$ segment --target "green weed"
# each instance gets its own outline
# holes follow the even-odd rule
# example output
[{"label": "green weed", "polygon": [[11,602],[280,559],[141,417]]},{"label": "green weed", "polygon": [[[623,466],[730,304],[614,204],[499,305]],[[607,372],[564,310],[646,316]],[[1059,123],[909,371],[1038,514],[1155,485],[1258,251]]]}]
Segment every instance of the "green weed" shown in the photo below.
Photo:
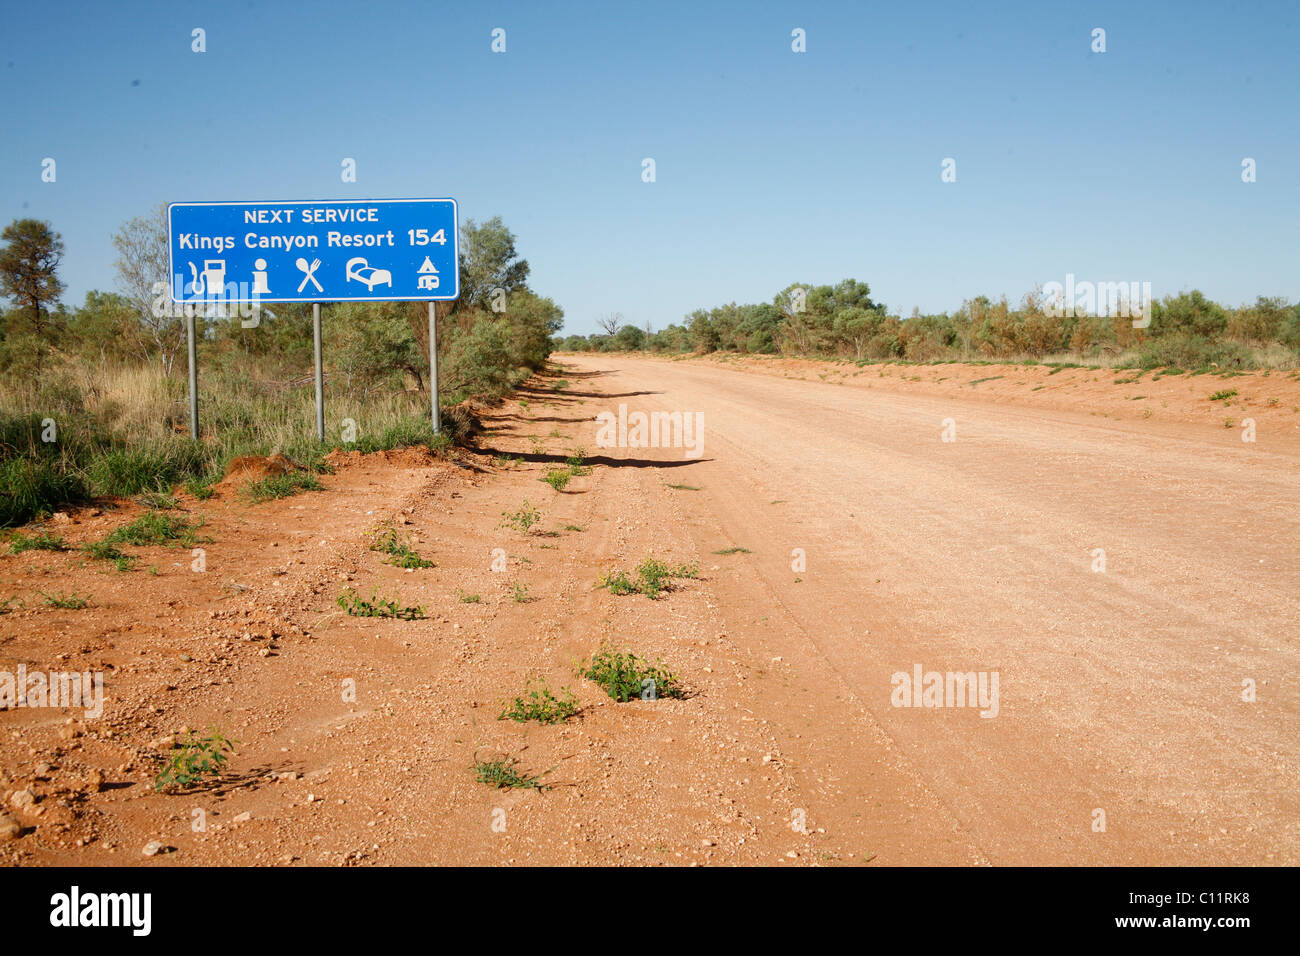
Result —
[{"label": "green weed", "polygon": [[679,698],[684,696],[678,676],[659,664],[652,664],[630,652],[619,652],[603,646],[579,672],[579,676],[591,680],[604,689],[611,698],[621,702],[636,698],[652,700],[662,697]]}]

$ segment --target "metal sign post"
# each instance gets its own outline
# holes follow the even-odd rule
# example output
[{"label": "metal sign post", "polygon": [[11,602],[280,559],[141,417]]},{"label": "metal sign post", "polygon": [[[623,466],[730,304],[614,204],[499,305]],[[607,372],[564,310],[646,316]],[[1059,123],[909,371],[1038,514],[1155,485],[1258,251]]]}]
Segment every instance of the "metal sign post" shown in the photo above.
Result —
[{"label": "metal sign post", "polygon": [[432,431],[435,436],[440,433],[440,412],[438,374],[437,340],[436,319],[436,302],[431,300],[428,305],[429,339],[430,373],[430,385],[432,409]]},{"label": "metal sign post", "polygon": [[316,401],[316,428],[318,441],[323,443],[325,439],[323,382],[321,307],[320,303],[313,303],[314,368],[315,397]]},{"label": "metal sign post", "polygon": [[197,311],[194,307],[183,311],[188,312],[186,319],[187,339],[188,376],[191,438],[197,441],[199,437],[197,378],[196,324],[197,320]]}]

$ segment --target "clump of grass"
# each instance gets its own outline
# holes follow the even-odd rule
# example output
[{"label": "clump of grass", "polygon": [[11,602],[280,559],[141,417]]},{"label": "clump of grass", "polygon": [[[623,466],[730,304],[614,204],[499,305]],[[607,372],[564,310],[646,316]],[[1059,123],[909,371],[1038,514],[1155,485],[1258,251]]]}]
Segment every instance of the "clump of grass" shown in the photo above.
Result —
[{"label": "clump of grass", "polygon": [[0,600],[0,615],[11,613],[16,608],[10,605],[15,605],[20,609],[26,606],[16,595]]},{"label": "clump of grass", "polygon": [[712,553],[719,555],[731,555],[739,553],[743,553],[747,554],[752,553],[749,549],[737,546],[718,550]]},{"label": "clump of grass", "polygon": [[122,551],[115,545],[106,541],[89,542],[82,545],[80,549],[93,559],[113,562],[118,571],[127,571],[133,568],[134,558]]},{"label": "clump of grass", "polygon": [[89,606],[89,594],[83,595],[79,594],[75,591],[65,595],[61,592],[56,592],[49,594],[38,592],[44,600],[45,605],[53,608],[75,610],[84,609]]},{"label": "clump of grass", "polygon": [[504,519],[503,526],[513,528],[524,534],[528,534],[531,528],[540,522],[542,517],[541,513],[525,499],[520,509],[514,512],[503,511],[502,515]]},{"label": "clump of grass", "polygon": [[591,467],[586,465],[585,460],[586,451],[581,445],[571,451],[570,455],[566,457],[566,463],[572,475],[576,477],[585,475],[591,472]]},{"label": "clump of grass", "polygon": [[525,583],[516,581],[510,584],[512,597],[515,603],[528,603],[532,598],[529,586]]},{"label": "clump of grass", "polygon": [[637,588],[635,583],[626,572],[620,569],[614,569],[599,578],[598,586],[607,589],[611,594],[622,595],[637,593]]},{"label": "clump of grass", "polygon": [[578,713],[579,707],[577,699],[567,687],[561,689],[562,697],[556,697],[543,679],[535,684],[530,679],[523,694],[515,696],[503,712],[499,715],[498,719],[520,722],[535,721],[545,724],[561,723]]},{"label": "clump of grass", "polygon": [[413,620],[422,619],[425,615],[425,609],[421,606],[402,606],[395,600],[379,597],[373,592],[369,600],[361,598],[354,589],[348,588],[337,599],[336,603],[351,616],[391,618],[405,620]]},{"label": "clump of grass", "polygon": [[541,782],[541,775],[535,776],[515,769],[519,763],[518,758],[512,757],[480,762],[476,756],[473,768],[477,781],[497,789],[527,789],[544,790],[550,788]]},{"label": "clump of grass", "polygon": [[585,476],[591,472],[591,468],[585,465],[585,448],[577,447],[566,458],[566,467],[549,469],[547,473],[541,480],[549,484],[558,491],[562,491],[571,478]]},{"label": "clump of grass", "polygon": [[671,589],[673,578],[696,578],[699,569],[693,564],[670,565],[649,555],[636,567],[634,576],[620,569],[613,569],[599,579],[598,585],[617,595],[640,593],[651,599],[656,599],[664,592]]},{"label": "clump of grass", "polygon": [[184,547],[193,547],[197,540],[196,531],[201,525],[192,523],[182,516],[165,514],[157,512],[149,512],[132,521],[113,530],[103,540],[104,544],[127,544],[141,546],[173,544]]},{"label": "clump of grass", "polygon": [[190,479],[183,484],[186,492],[198,500],[207,500],[213,497],[215,493],[214,486],[219,479],[216,475],[208,475]]},{"label": "clump of grass", "polygon": [[50,514],[61,504],[86,500],[89,495],[89,488],[77,474],[63,471],[53,462],[14,457],[0,462],[0,528],[21,525],[37,517]]},{"label": "clump of grass", "polygon": [[237,744],[224,735],[217,727],[213,726],[203,737],[192,730],[185,740],[176,744],[160,773],[156,777],[154,782],[155,790],[160,791],[171,788],[183,789],[198,783],[206,776],[219,776],[228,760],[228,754],[233,753]]},{"label": "clump of grass", "polygon": [[458,593],[460,603],[471,603],[475,604],[480,603],[481,599],[480,595],[476,593],[469,593],[461,589]]},{"label": "clump of grass", "polygon": [[322,491],[324,487],[315,473],[308,471],[296,471],[285,474],[270,476],[248,484],[242,490],[241,494],[251,504],[258,504],[295,495],[304,491]]},{"label": "clump of grass", "polygon": [[630,652],[620,652],[608,647],[602,647],[587,664],[579,669],[579,675],[596,683],[613,699],[622,702],[635,698],[653,700],[662,697],[679,698],[684,696],[678,676],[658,663],[652,664]]},{"label": "clump of grass", "polygon": [[42,533],[32,536],[25,535],[21,532],[16,532],[9,537],[9,545],[11,553],[17,555],[29,550],[52,551],[64,551],[68,549],[61,536]]},{"label": "clump of grass", "polygon": [[693,486],[686,484],[674,484],[670,483],[665,486],[672,489],[681,490],[698,491],[703,489],[699,486]]},{"label": "clump of grass", "polygon": [[206,462],[206,453],[201,444],[184,439],[162,443],[152,447],[117,448],[100,455],[90,462],[88,472],[95,493],[122,497],[168,488],[203,469]]},{"label": "clump of grass", "polygon": [[173,495],[162,492],[147,492],[134,499],[140,504],[153,510],[175,510],[179,505],[178,499]]},{"label": "clump of grass", "polygon": [[423,559],[410,545],[408,540],[390,525],[380,527],[369,549],[389,555],[383,563],[406,569],[422,569],[436,566],[434,562]]},{"label": "clump of grass", "polygon": [[586,530],[582,526],[574,525],[575,524],[564,525],[564,530],[568,531],[579,532],[583,532]]},{"label": "clump of grass", "polygon": [[1209,396],[1209,401],[1220,401],[1229,399],[1238,395],[1238,391],[1235,389],[1231,389],[1227,390],[1221,390],[1214,393]]},{"label": "clump of grass", "polygon": [[563,491],[573,476],[571,471],[567,468],[554,468],[548,470],[546,474],[540,480],[550,485],[557,491]]}]

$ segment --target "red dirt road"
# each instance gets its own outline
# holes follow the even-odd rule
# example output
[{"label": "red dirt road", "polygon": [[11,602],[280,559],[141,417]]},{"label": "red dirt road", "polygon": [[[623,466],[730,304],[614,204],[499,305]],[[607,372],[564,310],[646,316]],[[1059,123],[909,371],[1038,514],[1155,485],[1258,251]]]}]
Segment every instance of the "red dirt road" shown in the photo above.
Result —
[{"label": "red dirt road", "polygon": [[[1258,418],[1257,442],[1246,444],[1202,394],[1224,386],[1211,377],[1141,384],[1154,416],[1094,374],[1026,372],[979,392],[996,370],[958,365],[901,376],[809,363],[756,364],[561,355],[561,372],[536,378],[487,418],[479,449],[447,464],[413,452],[344,457],[321,491],[251,506],[231,493],[181,506],[203,525],[204,570],[185,548],[130,548],[137,570],[119,571],[78,551],[0,554],[0,623],[0,669],[104,671],[103,716],[27,706],[0,711],[0,798],[12,822],[0,828],[0,862],[11,864],[780,864],[1293,864],[1300,858],[1296,638],[1300,621],[1299,383],[1289,376],[1232,378],[1243,413]],[[574,667],[607,641],[679,671],[687,699],[614,703]],[[151,784],[176,732],[217,723],[240,744],[220,784],[161,794]],[[703,449],[598,447],[596,415],[627,409],[701,414]],[[996,717],[972,707],[893,707],[893,675],[922,671],[997,674]],[[599,575],[650,556],[701,567],[657,601],[595,588]],[[574,688],[581,715],[554,727],[496,719],[530,677]],[[46,524],[72,547],[101,537],[142,510],[108,501]],[[334,602],[346,586],[428,610],[416,621],[348,617]],[[550,790],[493,790],[473,779],[474,759],[510,755]],[[367,544],[388,520],[436,567],[406,571],[387,565]],[[537,480],[581,446],[592,469],[558,492]],[[530,535],[501,525],[527,498],[544,516]],[[89,594],[83,610],[43,607],[41,591]],[[170,852],[141,855],[152,840]]]},{"label": "red dirt road", "polygon": [[[1262,427],[1253,445],[1223,426],[1096,420],[1082,401],[1077,413],[780,379],[703,363],[565,356],[616,393],[637,393],[630,407],[703,413],[703,460],[674,473],[702,491],[681,491],[692,526],[716,528],[719,540],[753,549],[730,558],[716,586],[731,629],[749,636],[756,628],[785,660],[816,661],[826,678],[813,697],[850,699],[863,711],[862,738],[882,729],[983,855],[993,863],[1295,863],[1300,839],[1300,699],[1295,682],[1300,614],[1300,449],[1293,426]],[[891,674],[924,670],[999,672],[998,716],[982,719],[974,709],[892,707]],[[791,572],[793,548],[805,549],[807,571]],[[1246,679],[1256,682],[1256,701],[1242,700]],[[952,419],[956,440],[942,442],[944,419]],[[1094,571],[1094,549],[1104,549],[1105,571]]]}]

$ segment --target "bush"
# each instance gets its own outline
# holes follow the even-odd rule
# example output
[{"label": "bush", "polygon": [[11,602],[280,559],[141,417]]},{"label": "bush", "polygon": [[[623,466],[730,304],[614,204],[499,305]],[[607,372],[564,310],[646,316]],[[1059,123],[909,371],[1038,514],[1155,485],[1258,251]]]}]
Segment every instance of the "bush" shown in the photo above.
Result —
[{"label": "bush", "polygon": [[1209,367],[1244,369],[1256,367],[1256,363],[1249,349],[1237,343],[1228,341],[1211,341],[1197,334],[1181,332],[1167,335],[1144,342],[1138,352],[1137,364],[1140,368],[1148,370],[1167,366],[1186,369],[1197,369]]},{"label": "bush", "polygon": [[0,462],[0,527],[10,527],[24,524],[40,515],[53,512],[60,504],[87,500],[89,496],[85,483],[79,476],[64,471],[51,461],[15,458]]},{"label": "bush", "polygon": [[166,444],[161,447],[113,450],[94,459],[90,464],[88,474],[95,494],[123,497],[149,491],[170,491],[176,484],[202,473],[209,464],[202,445],[187,441]]},{"label": "bush", "polygon": [[610,697],[622,703],[633,698],[654,699],[661,697],[679,698],[684,696],[677,675],[658,664],[651,664],[629,652],[619,652],[603,646],[585,667],[580,668],[579,675],[596,683],[603,688]]},{"label": "bush", "polygon": [[524,694],[515,696],[509,706],[500,714],[498,719],[519,722],[535,721],[546,724],[561,723],[578,713],[579,709],[577,699],[568,688],[561,688],[562,697],[555,697],[544,680],[535,684],[529,680]]}]

